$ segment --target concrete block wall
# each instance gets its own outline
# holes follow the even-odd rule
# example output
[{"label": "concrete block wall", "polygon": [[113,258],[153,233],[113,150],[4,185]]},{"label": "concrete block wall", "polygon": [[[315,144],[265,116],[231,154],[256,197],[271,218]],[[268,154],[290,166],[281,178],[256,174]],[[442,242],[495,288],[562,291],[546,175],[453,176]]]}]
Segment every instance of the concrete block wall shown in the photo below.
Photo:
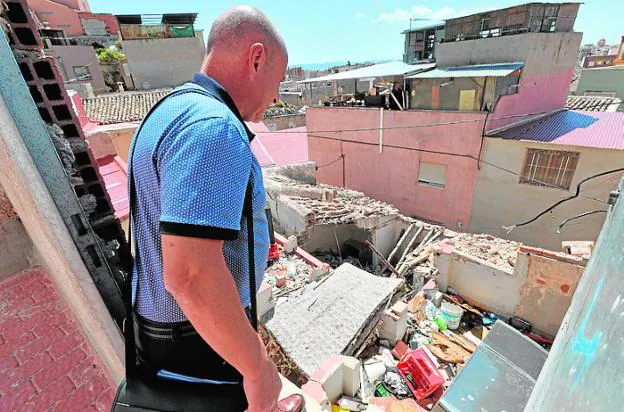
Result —
[{"label": "concrete block wall", "polygon": [[31,95],[44,122],[57,124],[63,131],[66,139],[71,143],[76,159],[76,167],[83,182],[74,185],[74,189],[78,197],[87,194],[93,194],[97,200],[97,208],[89,217],[92,227],[97,235],[106,241],[117,240],[121,246],[120,252],[125,252],[126,248],[125,236],[120,223],[114,216],[114,209],[98,167],[97,162],[86,141],[77,116],[74,111],[60,72],[53,57],[43,57],[37,52],[42,49],[41,40],[29,10],[26,0],[6,0],[8,8],[6,16],[13,30],[9,35],[11,46],[22,75],[28,86]]}]

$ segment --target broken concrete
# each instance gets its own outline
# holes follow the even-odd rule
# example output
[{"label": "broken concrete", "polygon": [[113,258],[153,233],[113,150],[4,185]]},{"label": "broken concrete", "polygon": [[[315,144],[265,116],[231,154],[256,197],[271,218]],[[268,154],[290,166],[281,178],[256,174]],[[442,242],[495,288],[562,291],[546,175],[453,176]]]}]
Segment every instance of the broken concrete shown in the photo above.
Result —
[{"label": "broken concrete", "polygon": [[319,368],[322,361],[332,355],[341,354],[349,355],[356,352],[368,335],[364,330],[371,325],[375,325],[390,296],[404,281],[397,279],[380,278],[348,264],[344,264],[315,289],[310,290],[299,297],[277,306],[274,317],[267,323],[267,327],[275,337],[286,353],[308,376]]}]

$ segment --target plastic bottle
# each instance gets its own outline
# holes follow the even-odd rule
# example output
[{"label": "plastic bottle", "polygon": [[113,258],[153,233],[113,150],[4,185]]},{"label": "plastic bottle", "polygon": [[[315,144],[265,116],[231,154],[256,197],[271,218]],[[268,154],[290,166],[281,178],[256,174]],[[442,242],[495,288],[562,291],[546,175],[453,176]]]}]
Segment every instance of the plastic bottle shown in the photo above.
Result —
[{"label": "plastic bottle", "polygon": [[440,331],[443,332],[447,330],[447,325],[445,320],[444,320],[442,316],[438,315],[434,320]]}]

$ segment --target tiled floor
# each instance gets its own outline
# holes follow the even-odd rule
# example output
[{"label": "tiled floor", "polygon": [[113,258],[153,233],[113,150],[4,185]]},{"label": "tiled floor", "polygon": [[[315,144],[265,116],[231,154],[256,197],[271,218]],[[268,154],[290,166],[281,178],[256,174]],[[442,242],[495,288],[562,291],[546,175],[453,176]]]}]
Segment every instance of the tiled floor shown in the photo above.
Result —
[{"label": "tiled floor", "polygon": [[76,321],[46,273],[42,268],[34,268],[0,281],[0,411],[64,411],[109,410],[114,394],[114,389],[100,361],[80,330]]}]

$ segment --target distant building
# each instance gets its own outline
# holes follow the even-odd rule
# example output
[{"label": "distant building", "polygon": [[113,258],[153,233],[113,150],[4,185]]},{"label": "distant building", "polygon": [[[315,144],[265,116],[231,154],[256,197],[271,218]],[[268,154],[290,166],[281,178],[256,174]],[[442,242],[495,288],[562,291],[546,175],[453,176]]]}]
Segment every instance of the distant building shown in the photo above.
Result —
[{"label": "distant building", "polygon": [[441,42],[444,37],[444,22],[421,26],[415,28],[411,28],[402,32],[405,36],[403,60],[406,63],[410,63],[423,60],[434,60],[437,45]]},{"label": "distant building", "polygon": [[59,69],[67,88],[77,90],[85,96],[101,93],[108,91],[99,62],[93,46],[104,47],[114,43],[117,39],[119,28],[112,14],[91,13],[89,5],[87,0],[26,0],[31,9],[33,19],[41,37],[45,54],[55,56]]},{"label": "distant building", "polygon": [[[322,182],[361,191],[372,197],[395,204],[403,213],[467,232],[472,227],[473,203],[486,202],[485,198],[477,199],[475,190],[481,171],[507,167],[505,161],[492,162],[493,166],[480,162],[485,141],[484,135],[542,115],[564,110],[582,36],[573,30],[579,3],[532,3],[524,5],[446,20],[442,41],[434,45],[435,64],[414,65],[399,75],[381,79],[398,91],[405,87],[403,110],[381,110],[377,107],[341,107],[309,108],[306,112],[308,130],[324,130],[322,134],[308,136],[310,158],[319,165],[317,178]],[[488,209],[498,208],[498,203],[492,202]],[[366,73],[360,80],[376,77]],[[535,238],[532,243],[540,246],[540,238]]]},{"label": "distant building", "polygon": [[607,67],[582,69],[579,82],[576,92],[577,95],[582,96],[590,95],[593,96],[606,96],[624,99],[624,65],[615,65]]},{"label": "distant building", "polygon": [[[600,113],[565,110],[487,134],[482,153],[483,164],[478,173],[477,182],[473,198],[470,231],[476,233],[486,233],[554,250],[560,250],[562,241],[573,240],[596,240],[607,214],[594,214],[569,223],[557,234],[557,228],[564,220],[586,212],[605,208],[604,202],[615,188],[623,173],[616,173],[589,181],[581,187],[581,194],[578,198],[562,204],[532,224],[516,228],[508,235],[502,226],[509,226],[526,221],[576,190],[577,184],[584,179],[598,173],[622,167],[624,156],[624,113]],[[513,173],[493,167],[487,164],[502,165]]]},{"label": "distant building", "polygon": [[148,89],[178,86],[190,80],[193,74],[199,70],[206,53],[206,49],[202,31],[196,31],[194,25],[197,13],[178,13],[176,14],[150,15],[120,15],[116,16],[120,26],[123,50],[128,60],[129,70],[136,89]]},{"label": "distant building", "polygon": [[27,0],[28,5],[34,13],[35,20],[41,32],[43,43],[46,39],[65,38],[73,45],[97,45],[104,47],[114,44],[118,37],[119,27],[115,18],[112,14],[100,13],[92,13],[87,0]]},{"label": "distant building", "polygon": [[618,57],[615,55],[593,55],[584,57],[582,65],[583,68],[603,67],[608,66],[612,66],[614,61]]}]

